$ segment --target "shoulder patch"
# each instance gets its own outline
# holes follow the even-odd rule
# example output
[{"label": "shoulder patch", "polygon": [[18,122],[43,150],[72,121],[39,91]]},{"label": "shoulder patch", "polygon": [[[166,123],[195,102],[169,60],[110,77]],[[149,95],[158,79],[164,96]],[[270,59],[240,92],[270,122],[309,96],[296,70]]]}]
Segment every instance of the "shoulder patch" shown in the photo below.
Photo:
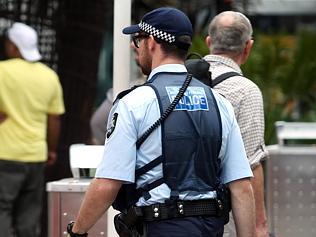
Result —
[{"label": "shoulder patch", "polygon": [[109,138],[114,131],[115,129],[118,116],[118,113],[114,113],[112,117],[110,127],[108,127],[106,137]]}]

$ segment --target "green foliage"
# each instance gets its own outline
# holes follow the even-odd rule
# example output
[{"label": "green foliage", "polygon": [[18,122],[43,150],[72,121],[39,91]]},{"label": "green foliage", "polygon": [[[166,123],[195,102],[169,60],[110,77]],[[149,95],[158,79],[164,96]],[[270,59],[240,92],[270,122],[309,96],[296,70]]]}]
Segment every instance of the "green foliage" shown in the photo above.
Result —
[{"label": "green foliage", "polygon": [[279,120],[290,121],[316,121],[315,107],[316,71],[316,58],[315,54],[316,50],[316,33],[312,32],[300,32],[297,36],[283,35],[268,36],[264,35],[259,35],[254,47],[251,55],[248,61],[243,67],[244,74],[255,82],[259,86],[262,91],[264,100],[265,108],[266,129],[265,138],[267,144],[272,144],[276,142],[274,122]]},{"label": "green foliage", "polygon": [[189,53],[196,52],[194,53],[198,53],[202,56],[203,56],[209,53],[209,50],[207,46],[206,47],[205,38],[207,36],[197,35],[193,37],[192,41],[192,45],[189,50]]}]

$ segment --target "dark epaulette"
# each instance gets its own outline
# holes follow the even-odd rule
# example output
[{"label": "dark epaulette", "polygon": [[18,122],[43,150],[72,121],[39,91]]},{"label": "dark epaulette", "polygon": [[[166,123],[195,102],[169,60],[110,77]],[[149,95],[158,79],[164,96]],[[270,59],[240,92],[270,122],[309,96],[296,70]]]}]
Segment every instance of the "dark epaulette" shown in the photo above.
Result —
[{"label": "dark epaulette", "polygon": [[129,89],[123,91],[119,93],[113,103],[114,105],[116,102],[116,101],[121,99],[135,89],[141,86],[143,86],[147,84],[147,82],[143,83],[145,84],[135,85],[133,86]]}]

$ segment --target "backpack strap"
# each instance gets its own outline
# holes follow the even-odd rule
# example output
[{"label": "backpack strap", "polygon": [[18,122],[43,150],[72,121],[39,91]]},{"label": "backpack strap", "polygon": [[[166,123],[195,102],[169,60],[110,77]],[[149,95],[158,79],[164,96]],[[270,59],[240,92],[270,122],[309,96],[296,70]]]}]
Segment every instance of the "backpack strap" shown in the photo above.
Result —
[{"label": "backpack strap", "polygon": [[212,87],[213,87],[225,80],[231,77],[236,76],[242,76],[241,74],[233,71],[231,72],[229,72],[222,74],[216,78],[212,81]]}]

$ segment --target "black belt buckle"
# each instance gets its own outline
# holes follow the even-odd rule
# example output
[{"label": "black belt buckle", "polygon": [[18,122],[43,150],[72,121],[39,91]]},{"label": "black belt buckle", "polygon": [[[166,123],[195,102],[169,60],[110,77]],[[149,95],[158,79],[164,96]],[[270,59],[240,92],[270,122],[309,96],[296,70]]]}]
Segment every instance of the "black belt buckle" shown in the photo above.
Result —
[{"label": "black belt buckle", "polygon": [[217,216],[220,217],[223,215],[224,211],[224,207],[222,201],[220,199],[216,199],[217,205]]}]

